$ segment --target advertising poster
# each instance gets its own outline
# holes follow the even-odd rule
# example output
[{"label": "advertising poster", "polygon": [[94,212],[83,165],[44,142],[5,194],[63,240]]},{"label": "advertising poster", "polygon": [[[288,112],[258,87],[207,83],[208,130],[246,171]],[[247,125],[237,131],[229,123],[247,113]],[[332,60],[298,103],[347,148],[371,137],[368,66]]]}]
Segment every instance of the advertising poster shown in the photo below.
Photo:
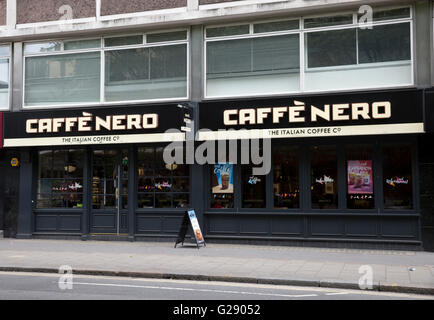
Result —
[{"label": "advertising poster", "polygon": [[212,193],[214,194],[223,193],[227,194],[227,193],[231,194],[234,192],[233,183],[233,164],[229,163],[219,163],[214,165],[214,172],[212,175]]},{"label": "advertising poster", "polygon": [[373,194],[373,179],[372,160],[353,160],[348,162],[348,194]]},{"label": "advertising poster", "polygon": [[204,242],[203,236],[201,231],[199,223],[195,214],[195,211],[193,210],[189,210],[188,213],[193,231],[196,239],[197,243],[200,244]]}]

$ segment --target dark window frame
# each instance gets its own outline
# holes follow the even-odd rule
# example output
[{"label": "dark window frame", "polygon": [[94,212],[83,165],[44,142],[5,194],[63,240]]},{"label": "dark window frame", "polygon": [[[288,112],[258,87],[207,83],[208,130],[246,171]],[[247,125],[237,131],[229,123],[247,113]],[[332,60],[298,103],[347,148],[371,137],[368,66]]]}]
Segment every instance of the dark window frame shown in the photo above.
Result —
[{"label": "dark window frame", "polygon": [[[414,216],[420,212],[419,187],[417,183],[419,179],[418,170],[417,137],[413,135],[400,135],[398,139],[396,136],[370,137],[366,136],[358,137],[338,137],[331,140],[322,138],[302,139],[288,139],[276,141],[272,141],[272,150],[281,145],[299,145],[299,174],[300,196],[300,208],[282,209],[274,208],[273,183],[274,164],[272,161],[270,173],[266,177],[266,208],[260,209],[250,209],[242,208],[242,196],[241,169],[240,158],[234,166],[234,208],[225,208],[221,209],[211,208],[211,186],[210,175],[211,165],[205,166],[205,212],[211,214],[248,215],[291,215],[358,216],[373,215],[378,216],[409,215]],[[386,209],[384,205],[383,180],[383,167],[382,146],[396,143],[411,144],[412,177],[412,187],[413,209]],[[310,174],[311,166],[309,149],[313,145],[336,145],[337,151],[338,181],[338,209],[311,209]],[[348,209],[347,204],[347,172],[345,150],[345,145],[371,145],[373,150],[372,158],[373,162],[374,197],[375,205],[373,209]]]},{"label": "dark window frame", "polygon": [[[85,193],[85,184],[87,183],[85,175],[85,170],[84,166],[81,168],[82,172],[81,176],[73,178],[66,175],[60,178],[53,176],[54,168],[54,152],[67,152],[64,156],[65,166],[68,162],[68,158],[67,153],[70,151],[82,151],[82,157],[81,161],[84,162],[87,150],[86,148],[78,148],[64,147],[62,148],[49,149],[43,148],[38,148],[35,152],[35,177],[33,182],[34,186],[33,198],[34,200],[34,209],[42,211],[53,210],[71,210],[75,212],[83,210],[85,205],[85,198],[87,197]],[[53,201],[57,198],[54,196],[73,195],[71,194],[81,196],[81,201],[82,207],[71,208],[66,206],[60,207],[53,206]],[[65,181],[80,180],[82,183],[81,188],[81,192],[60,192],[53,191],[53,182],[56,181]],[[50,153],[50,168],[48,169],[50,173],[50,177],[41,178],[39,173],[40,157],[40,153],[45,151]],[[50,181],[50,192],[39,192],[39,183],[43,180]],[[48,196],[49,207],[38,207],[39,195]]]},{"label": "dark window frame", "polygon": [[[174,179],[178,178],[183,179],[188,179],[189,183],[189,188],[188,192],[178,192],[174,191],[162,192],[158,192],[152,191],[148,193],[146,192],[138,192],[139,182],[139,177],[138,173],[139,163],[139,148],[153,148],[153,162],[156,163],[156,154],[158,148],[164,148],[164,145],[137,145],[134,150],[135,155],[135,161],[133,169],[135,173],[134,190],[135,197],[134,210],[137,212],[162,211],[169,210],[184,210],[187,208],[191,207],[192,198],[191,193],[191,167],[187,164],[183,164],[187,167],[188,175],[174,176],[176,175],[166,176],[159,177],[163,179],[169,177],[172,183]],[[153,207],[145,208],[140,208],[138,205],[139,199],[139,195],[144,195],[147,194],[153,194]],[[170,195],[171,207],[156,207],[156,194],[166,194]],[[174,207],[174,195],[178,195],[188,195],[188,202],[187,207]],[[153,176],[145,175],[142,177],[146,179],[148,178],[153,179],[159,178],[154,170]]]}]

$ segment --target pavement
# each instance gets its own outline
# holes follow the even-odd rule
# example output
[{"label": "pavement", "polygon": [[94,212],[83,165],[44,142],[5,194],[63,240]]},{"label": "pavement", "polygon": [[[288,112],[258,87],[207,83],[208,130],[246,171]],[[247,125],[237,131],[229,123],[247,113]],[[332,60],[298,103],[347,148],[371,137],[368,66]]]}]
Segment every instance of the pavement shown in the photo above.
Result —
[{"label": "pavement", "polygon": [[372,274],[372,286],[370,290],[434,295],[434,253],[417,251],[370,250],[315,248],[298,247],[220,244],[210,243],[199,249],[193,244],[187,244],[174,248],[174,242],[145,242],[50,240],[33,239],[29,240],[9,239],[0,239],[0,271],[10,271],[58,273],[61,266],[70,266],[75,274],[171,279],[236,282],[282,285],[354,289],[360,289],[359,282],[369,287],[369,279]]}]

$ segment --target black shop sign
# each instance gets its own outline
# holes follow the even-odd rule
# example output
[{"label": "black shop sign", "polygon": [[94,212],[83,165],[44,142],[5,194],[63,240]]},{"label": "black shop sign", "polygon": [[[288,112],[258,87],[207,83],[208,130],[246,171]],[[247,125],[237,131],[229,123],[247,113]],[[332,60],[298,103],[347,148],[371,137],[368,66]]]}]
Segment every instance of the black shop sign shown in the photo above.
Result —
[{"label": "black shop sign", "polygon": [[425,133],[425,128],[423,110],[423,90],[406,90],[404,91],[389,91],[335,95],[302,96],[267,99],[223,101],[200,103],[200,129],[199,140],[210,140],[254,138],[292,138],[342,136],[397,134],[410,134]]},{"label": "black shop sign", "polygon": [[[48,146],[89,145],[98,144],[114,144],[183,141],[186,134],[180,130],[185,124],[184,120],[186,109],[180,105],[175,104],[171,105],[143,106],[107,108],[39,111],[11,112],[4,114],[4,147]],[[180,132],[165,133],[169,129],[176,129]]]}]

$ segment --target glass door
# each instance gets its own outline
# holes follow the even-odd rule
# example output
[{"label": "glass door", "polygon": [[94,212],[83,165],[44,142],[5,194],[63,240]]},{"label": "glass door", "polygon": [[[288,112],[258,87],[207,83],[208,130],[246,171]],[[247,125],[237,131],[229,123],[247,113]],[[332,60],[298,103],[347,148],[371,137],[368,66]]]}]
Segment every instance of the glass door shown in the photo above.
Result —
[{"label": "glass door", "polygon": [[128,173],[129,167],[128,150],[124,149],[120,150],[110,150],[102,149],[93,151],[92,160],[92,199],[91,234],[102,234],[119,235],[128,233],[128,225],[127,221],[128,213]]}]

